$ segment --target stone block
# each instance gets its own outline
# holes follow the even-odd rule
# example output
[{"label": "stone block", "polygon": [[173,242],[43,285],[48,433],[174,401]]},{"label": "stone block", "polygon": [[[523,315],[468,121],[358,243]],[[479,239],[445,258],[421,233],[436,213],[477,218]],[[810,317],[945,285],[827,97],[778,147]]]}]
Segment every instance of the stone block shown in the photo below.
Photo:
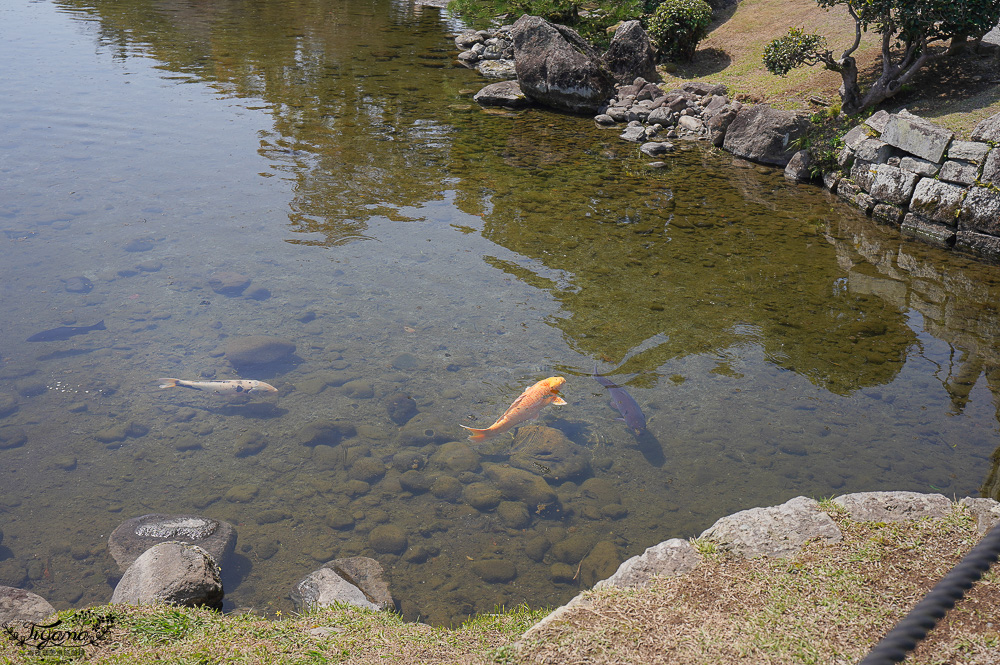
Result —
[{"label": "stone block", "polygon": [[981,164],[990,150],[990,146],[984,142],[966,141],[957,141],[952,141],[947,151],[947,158],[951,160],[962,160]]},{"label": "stone block", "polygon": [[853,150],[864,141],[870,137],[870,136],[864,125],[858,125],[853,128],[844,135],[843,142],[845,146]]},{"label": "stone block", "polygon": [[854,164],[851,169],[850,176],[853,181],[863,190],[867,192],[870,191],[874,177],[877,172],[874,164],[868,161],[863,160],[859,158],[855,160]]},{"label": "stone block", "polygon": [[977,180],[979,173],[979,166],[975,163],[959,160],[948,160],[942,166],[939,176],[940,180],[959,184],[967,186],[972,184]]},{"label": "stone block", "polygon": [[973,141],[991,142],[995,144],[1000,143],[1000,112],[988,118],[983,120],[978,123],[972,132],[971,137]]},{"label": "stone block", "polygon": [[824,186],[832,193],[836,193],[839,184],[841,180],[841,175],[836,172],[828,172],[823,174],[822,178]]},{"label": "stone block", "polygon": [[807,182],[812,179],[812,174],[810,168],[812,161],[810,154],[807,150],[800,150],[795,153],[785,168],[784,172],[784,176],[787,180],[803,182]]},{"label": "stone block", "polygon": [[872,210],[872,218],[878,221],[896,226],[900,225],[904,217],[905,212],[900,206],[889,203],[882,202],[875,205]]},{"label": "stone block", "polygon": [[880,134],[885,131],[886,126],[891,114],[884,110],[879,110],[866,120],[864,124],[871,128]]},{"label": "stone block", "polygon": [[881,202],[902,206],[907,205],[913,192],[918,176],[911,172],[885,164],[880,164],[875,168],[875,172],[871,180],[868,190],[872,197]]},{"label": "stone block", "polygon": [[885,163],[894,154],[894,150],[892,146],[878,139],[872,138],[868,138],[859,143],[855,150],[858,159],[877,164]]},{"label": "stone block", "polygon": [[912,213],[907,213],[902,223],[901,230],[902,234],[913,236],[931,244],[946,247],[955,245],[956,231],[954,227],[924,219]]},{"label": "stone block", "polygon": [[916,185],[910,203],[910,211],[927,219],[953,226],[956,226],[958,213],[965,191],[962,187],[929,178],[922,178]]},{"label": "stone block", "polygon": [[864,192],[860,192],[853,198],[853,204],[867,215],[871,214],[876,202],[871,196]]},{"label": "stone block", "polygon": [[1000,238],[991,235],[979,233],[972,231],[967,231],[959,230],[956,235],[955,247],[967,251],[976,255],[983,259],[996,263],[1000,263]]},{"label": "stone block", "polygon": [[845,179],[841,179],[838,184],[836,192],[837,196],[849,202],[852,202],[855,196],[859,194],[861,190],[856,184],[849,180]]},{"label": "stone block", "polygon": [[1000,148],[993,148],[985,159],[981,176],[981,181],[985,183],[991,184],[996,186],[1000,186]]},{"label": "stone block", "polygon": [[856,154],[853,149],[848,146],[845,146],[838,156],[837,161],[840,168],[846,171],[850,169],[855,160]]},{"label": "stone block", "polygon": [[939,164],[923,159],[917,157],[905,156],[900,161],[899,167],[922,176],[933,176],[937,174],[940,168]]},{"label": "stone block", "polygon": [[971,187],[963,200],[958,218],[960,230],[971,231],[993,235],[1000,235],[1000,192],[984,187]]},{"label": "stone block", "polygon": [[923,118],[902,111],[890,116],[886,123],[886,127],[881,136],[882,141],[899,149],[935,163],[941,161],[948,146],[954,135],[951,131],[938,126]]}]

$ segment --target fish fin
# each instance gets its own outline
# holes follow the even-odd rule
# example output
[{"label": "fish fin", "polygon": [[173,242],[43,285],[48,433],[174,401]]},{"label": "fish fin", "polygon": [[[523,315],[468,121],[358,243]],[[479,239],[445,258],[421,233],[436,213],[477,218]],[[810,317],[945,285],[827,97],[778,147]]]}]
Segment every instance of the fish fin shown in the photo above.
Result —
[{"label": "fish fin", "polygon": [[178,379],[174,378],[161,378],[156,380],[162,383],[158,386],[162,389],[164,388],[177,387],[178,383]]},{"label": "fish fin", "polygon": [[104,320],[100,320],[97,324],[94,325],[93,329],[96,330],[106,330],[106,328]]},{"label": "fish fin", "polygon": [[468,430],[473,433],[467,438],[473,441],[485,441],[488,437],[488,428],[483,429],[479,429],[461,425],[459,426],[463,428]]},{"label": "fish fin", "polygon": [[559,406],[568,404],[564,399],[558,396],[550,403],[553,405]]}]

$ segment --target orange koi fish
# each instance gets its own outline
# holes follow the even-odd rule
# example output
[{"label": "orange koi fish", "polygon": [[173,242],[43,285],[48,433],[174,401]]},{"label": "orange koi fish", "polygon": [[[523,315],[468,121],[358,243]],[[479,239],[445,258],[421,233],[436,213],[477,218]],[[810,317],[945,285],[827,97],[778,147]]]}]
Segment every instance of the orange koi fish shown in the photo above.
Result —
[{"label": "orange koi fish", "polygon": [[544,379],[527,388],[510,406],[496,422],[488,428],[482,429],[473,428],[462,425],[461,427],[471,431],[470,440],[479,442],[492,438],[508,431],[521,423],[538,417],[542,409],[549,405],[564,405],[568,403],[560,396],[558,391],[565,382],[565,378],[556,376]]}]

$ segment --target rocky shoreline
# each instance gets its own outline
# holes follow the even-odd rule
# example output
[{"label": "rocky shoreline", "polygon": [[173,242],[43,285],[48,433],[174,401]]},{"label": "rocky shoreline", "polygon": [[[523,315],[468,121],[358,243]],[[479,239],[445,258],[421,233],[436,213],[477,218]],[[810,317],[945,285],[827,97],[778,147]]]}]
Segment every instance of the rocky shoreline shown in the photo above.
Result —
[{"label": "rocky shoreline", "polygon": [[[109,538],[109,549],[125,572],[109,601],[113,604],[159,604],[220,607],[223,591],[218,569],[232,554],[237,537],[232,525],[201,516],[152,514],[126,520]],[[841,531],[816,500],[800,496],[776,506],[747,509],[718,519],[713,525],[691,540],[674,538],[655,545],[620,564],[612,575],[593,584],[594,590],[605,587],[640,588],[648,585],[656,576],[682,576],[692,571],[703,561],[694,544],[712,543],[715,548],[745,559],[790,557],[811,541],[840,542]],[[305,612],[341,603],[378,611],[387,611],[396,608],[383,568],[376,560],[366,557],[351,557],[327,562],[295,584],[289,594],[298,612]],[[1000,522],[1000,502],[985,498],[964,498],[955,503],[943,495],[903,491],[848,493],[830,501],[855,522],[893,522],[945,517],[955,510],[965,510],[975,518],[981,535]],[[0,586],[0,624],[15,622],[39,623],[56,611],[46,600],[27,590]],[[574,610],[587,605],[589,591],[584,591],[528,630],[521,640],[530,640]]]},{"label": "rocky shoreline", "polygon": [[845,134],[837,168],[823,172],[814,154],[794,147],[806,135],[810,121],[807,113],[774,109],[765,104],[745,105],[730,99],[724,86],[691,81],[669,91],[656,84],[655,55],[648,37],[635,20],[620,25],[607,52],[602,55],[579,46],[582,39],[571,29],[526,16],[494,31],[463,32],[455,38],[460,63],[476,68],[488,78],[508,78],[486,86],[474,96],[479,105],[521,109],[537,104],[575,113],[592,113],[598,126],[621,130],[620,139],[640,144],[641,153],[659,159],[672,151],[675,139],[710,141],[714,146],[748,161],[784,169],[788,180],[821,184],[877,221],[897,228],[904,234],[946,249],[953,249],[1000,264],[1000,113],[981,121],[968,140],[904,110],[894,113],[879,111]]}]

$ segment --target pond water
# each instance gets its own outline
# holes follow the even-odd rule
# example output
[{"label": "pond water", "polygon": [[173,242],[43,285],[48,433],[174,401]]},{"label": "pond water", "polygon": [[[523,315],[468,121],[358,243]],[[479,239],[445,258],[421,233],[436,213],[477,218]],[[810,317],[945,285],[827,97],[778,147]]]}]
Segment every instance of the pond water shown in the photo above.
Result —
[{"label": "pond water", "polygon": [[[455,64],[454,21],[437,8],[385,1],[46,0],[0,6],[0,168],[0,295],[0,583],[30,588],[61,608],[106,602],[120,573],[107,551],[107,536],[122,521],[145,513],[198,514],[230,521],[240,534],[234,559],[225,566],[226,608],[251,607],[264,614],[292,610],[288,594],[297,581],[332,557],[371,555],[383,564],[404,617],[445,625],[501,604],[560,605],[624,560],[667,538],[695,536],[721,515],[792,498],[884,489],[939,491],[951,496],[1000,495],[996,474],[1000,271],[898,237],[815,187],[786,183],[778,171],[741,163],[701,143],[682,143],[663,169],[650,169],[636,149],[587,119],[534,110],[516,114],[482,111],[470,98],[484,80]],[[538,429],[473,445],[459,425],[488,427],[526,386],[551,375],[565,376],[565,405],[544,410]],[[265,380],[277,394],[236,401],[179,388],[159,389],[157,378]],[[295,355],[268,365],[233,367],[226,346],[257,334],[294,343]],[[648,418],[645,433],[630,432],[591,375],[595,368],[629,390]],[[103,322],[105,328],[50,341],[26,342],[38,332]],[[545,437],[563,450],[568,464],[525,455]],[[504,486],[521,472],[549,485],[536,495]],[[238,295],[215,292],[227,272],[251,281]],[[393,420],[408,403],[419,413],[403,426]]]}]

